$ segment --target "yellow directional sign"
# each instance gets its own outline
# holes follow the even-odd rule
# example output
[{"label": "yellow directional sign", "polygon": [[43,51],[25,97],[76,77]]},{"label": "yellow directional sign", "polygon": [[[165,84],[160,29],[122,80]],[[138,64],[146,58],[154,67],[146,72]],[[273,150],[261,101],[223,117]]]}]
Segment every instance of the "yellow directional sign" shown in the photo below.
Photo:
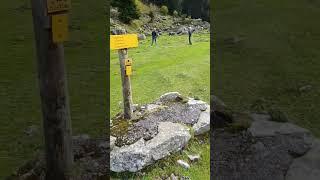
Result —
[{"label": "yellow directional sign", "polygon": [[126,67],[125,71],[127,76],[133,75],[132,74],[132,66],[126,66]]},{"label": "yellow directional sign", "polygon": [[66,11],[70,9],[71,7],[71,0],[47,0],[47,12],[49,13],[53,13],[62,11]]},{"label": "yellow directional sign", "polygon": [[127,34],[123,35],[111,35],[110,38],[110,48],[113,50],[120,49],[131,48],[138,47],[138,35],[136,34]]},{"label": "yellow directional sign", "polygon": [[56,43],[61,43],[67,40],[68,38],[68,15],[66,14],[57,14],[52,16],[52,34],[53,42]]}]

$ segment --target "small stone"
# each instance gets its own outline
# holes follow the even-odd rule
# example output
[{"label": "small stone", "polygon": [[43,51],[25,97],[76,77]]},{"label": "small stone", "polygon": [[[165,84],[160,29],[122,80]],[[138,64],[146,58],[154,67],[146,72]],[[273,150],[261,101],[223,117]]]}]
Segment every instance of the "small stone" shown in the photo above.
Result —
[{"label": "small stone", "polygon": [[307,92],[311,90],[312,88],[312,86],[310,85],[306,85],[299,88],[300,93],[301,92]]},{"label": "small stone", "polygon": [[39,129],[38,126],[34,125],[29,126],[25,131],[24,129],[24,132],[25,134],[29,136],[31,136],[35,135],[39,133]]},{"label": "small stone", "polygon": [[172,180],[178,180],[178,177],[176,176],[172,173],[170,177],[171,179]]},{"label": "small stone", "polygon": [[183,176],[179,179],[182,180],[191,180],[191,178],[187,176]]},{"label": "small stone", "polygon": [[166,93],[161,96],[160,97],[160,98],[156,101],[161,103],[168,102],[172,102],[176,101],[177,98],[181,96],[181,94],[177,92],[170,92]]},{"label": "small stone", "polygon": [[198,155],[188,155],[188,158],[191,160],[189,161],[196,162],[200,160],[200,155],[196,154]]},{"label": "small stone", "polygon": [[139,107],[139,105],[137,104],[133,104],[132,106],[133,112],[137,111]]},{"label": "small stone", "polygon": [[186,169],[189,169],[190,167],[190,165],[186,162],[185,162],[182,160],[178,160],[177,163],[181,166]]}]

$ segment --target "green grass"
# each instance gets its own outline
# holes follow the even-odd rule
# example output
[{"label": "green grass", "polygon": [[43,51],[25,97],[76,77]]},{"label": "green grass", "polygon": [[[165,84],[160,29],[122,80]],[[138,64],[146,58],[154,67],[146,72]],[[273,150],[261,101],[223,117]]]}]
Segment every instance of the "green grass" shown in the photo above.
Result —
[{"label": "green grass", "polygon": [[[184,95],[192,97],[197,97],[209,103],[210,83],[210,53],[210,38],[209,34],[194,34],[192,46],[188,45],[188,39],[187,35],[181,36],[161,36],[158,40],[158,45],[151,47],[150,36],[146,41],[141,41],[138,48],[128,50],[129,57],[133,58],[133,70],[132,81],[133,103],[140,104],[149,103],[153,101],[163,94],[167,92],[177,91]],[[205,139],[205,144],[199,144],[197,139],[190,143],[187,151],[199,153],[203,156],[201,162],[193,165],[191,169],[187,171],[178,166],[176,162],[176,158],[182,158],[187,161],[185,153],[181,155],[176,154],[142,171],[146,173],[144,179],[151,179],[158,176],[169,175],[174,172],[178,174],[188,176],[192,179],[209,179],[210,175],[210,150],[209,139]],[[122,110],[118,103],[122,100],[120,70],[117,51],[111,51],[111,60],[110,64],[111,80],[111,89],[110,94],[111,100],[111,116],[113,116]],[[113,177],[128,177],[132,178],[137,176],[137,174],[113,174]]]},{"label": "green grass", "polygon": [[[213,10],[215,17],[215,46],[214,93],[234,109],[238,111],[248,110],[253,103],[258,99],[263,98],[270,102],[277,108],[286,113],[291,121],[303,127],[310,129],[316,136],[320,136],[319,110],[320,102],[319,84],[320,80],[320,53],[319,49],[320,41],[320,24],[316,23],[320,14],[320,5],[319,1],[310,0],[306,1],[290,0],[284,0],[280,2],[276,0],[264,1],[263,0],[253,1],[245,0],[235,1],[228,0],[216,2]],[[234,44],[227,43],[224,39],[228,38],[234,36],[245,38],[242,42]],[[304,93],[299,93],[298,88],[305,85],[312,85],[312,90]]]},{"label": "green grass", "polygon": [[[0,115],[1,119],[0,124],[0,179],[2,179],[10,174],[19,166],[27,160],[32,158],[36,150],[42,148],[43,141],[42,130],[42,120],[37,76],[35,55],[33,27],[30,5],[30,1],[17,0],[3,2],[0,8],[0,27],[2,31],[1,35],[0,47],[1,51],[0,56]],[[104,3],[99,1],[94,2],[81,0],[72,2],[70,37],[70,41],[65,44],[65,51],[71,110],[73,134],[87,133],[93,136],[101,136],[105,131],[106,97],[106,62],[105,25],[106,19],[103,7]],[[27,137],[23,132],[29,125],[37,125],[40,129],[40,134],[33,137]]]},{"label": "green grass", "polygon": [[[137,104],[149,103],[157,98],[161,95],[167,92],[177,91],[184,95],[192,97],[196,96],[205,101],[209,102],[209,85],[210,81],[209,76],[210,70],[209,66],[210,56],[208,52],[210,47],[209,40],[209,34],[194,34],[193,41],[194,45],[188,45],[188,39],[187,35],[183,36],[176,36],[172,37],[166,36],[161,36],[158,40],[157,46],[150,47],[151,43],[149,38],[145,41],[141,41],[138,48],[128,50],[129,57],[133,59],[133,74],[131,78],[133,102]],[[111,51],[110,74],[111,72],[111,88],[110,92],[111,102],[111,117],[121,110],[119,103],[122,100],[120,70],[118,55],[117,51]]]}]

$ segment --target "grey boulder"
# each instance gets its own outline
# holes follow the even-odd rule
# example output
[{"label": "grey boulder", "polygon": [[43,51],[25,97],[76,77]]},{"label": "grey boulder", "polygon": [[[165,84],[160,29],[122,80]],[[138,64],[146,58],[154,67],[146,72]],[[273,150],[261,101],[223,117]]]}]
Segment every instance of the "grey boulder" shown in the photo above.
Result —
[{"label": "grey boulder", "polygon": [[196,135],[200,135],[205,133],[209,131],[210,131],[210,106],[208,106],[206,111],[202,112],[201,113],[197,123],[193,125],[194,133]]}]

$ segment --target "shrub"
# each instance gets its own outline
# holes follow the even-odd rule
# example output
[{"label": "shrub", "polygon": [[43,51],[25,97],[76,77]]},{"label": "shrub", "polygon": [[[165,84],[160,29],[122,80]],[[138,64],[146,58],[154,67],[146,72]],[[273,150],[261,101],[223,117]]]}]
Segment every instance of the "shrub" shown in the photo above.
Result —
[{"label": "shrub", "polygon": [[169,11],[167,6],[162,6],[160,10],[160,11],[163,15],[167,15]]},{"label": "shrub", "polygon": [[173,16],[176,17],[180,16],[179,15],[179,14],[175,9],[173,12]]},{"label": "shrub", "polygon": [[148,14],[151,19],[151,21],[152,23],[155,17],[155,12],[154,11],[150,11]]},{"label": "shrub", "polygon": [[144,23],[140,20],[136,19],[137,20],[133,20],[132,19],[131,24],[134,29],[139,29],[143,24]]}]

